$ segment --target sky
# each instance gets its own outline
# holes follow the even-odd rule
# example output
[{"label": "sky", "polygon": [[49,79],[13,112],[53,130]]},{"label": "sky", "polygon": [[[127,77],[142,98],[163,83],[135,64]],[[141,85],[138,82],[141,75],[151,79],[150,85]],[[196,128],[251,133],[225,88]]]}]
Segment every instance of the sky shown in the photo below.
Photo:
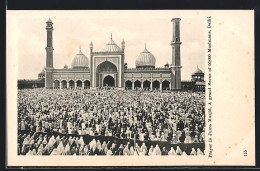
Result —
[{"label": "sky", "polygon": [[181,18],[180,25],[181,43],[181,52],[182,80],[190,80],[192,73],[196,70],[197,66],[205,72],[205,64],[206,17],[194,11],[187,12],[168,10],[140,11],[133,10],[131,11],[96,11],[93,10],[89,11],[8,11],[7,16],[7,50],[17,53],[8,53],[17,56],[18,75],[18,79],[36,79],[38,74],[44,68],[46,60],[46,51],[45,51],[47,35],[46,30],[46,22],[50,17],[53,22],[53,26],[54,68],[62,68],[65,64],[71,67],[71,63],[81,47],[81,50],[89,59],[90,55],[89,43],[92,41],[94,45],[94,52],[103,49],[109,41],[111,33],[116,44],[121,47],[122,40],[125,40],[125,62],[127,62],[129,68],[134,68],[137,57],[144,49],[145,43],[147,48],[156,58],[156,67],[163,67],[167,63],[172,64],[172,49],[170,44],[172,37],[172,18]]}]

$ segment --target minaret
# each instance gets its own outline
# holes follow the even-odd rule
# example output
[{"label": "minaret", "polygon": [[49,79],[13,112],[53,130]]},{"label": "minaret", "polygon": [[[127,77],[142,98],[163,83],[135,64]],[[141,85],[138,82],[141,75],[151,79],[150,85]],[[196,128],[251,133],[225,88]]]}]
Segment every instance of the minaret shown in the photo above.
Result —
[{"label": "minaret", "polygon": [[53,47],[52,36],[53,28],[53,24],[50,18],[46,23],[47,24],[46,28],[47,32],[47,45],[45,49],[46,49],[46,65],[45,82],[45,87],[48,88],[53,88],[53,78],[52,74],[53,68]]},{"label": "minaret", "polygon": [[93,44],[91,40],[90,47],[90,51],[93,52]]},{"label": "minaret", "polygon": [[172,58],[171,75],[172,75],[171,88],[173,90],[180,90],[181,88],[181,65],[180,48],[181,43],[180,38],[180,18],[174,18],[170,21],[173,22],[173,35],[171,44],[172,48]]},{"label": "minaret", "polygon": [[121,86],[124,90],[125,86],[124,77],[125,63],[125,43],[124,38],[121,43],[122,52],[121,57]]},{"label": "minaret", "polygon": [[94,66],[93,65],[93,53],[92,55],[93,51],[93,45],[92,40],[89,46],[90,46],[90,87],[93,88],[94,86],[94,80],[93,76],[92,76],[94,71],[93,70]]},{"label": "minaret", "polygon": [[124,39],[121,43],[122,50],[124,53],[125,47],[125,43]]}]

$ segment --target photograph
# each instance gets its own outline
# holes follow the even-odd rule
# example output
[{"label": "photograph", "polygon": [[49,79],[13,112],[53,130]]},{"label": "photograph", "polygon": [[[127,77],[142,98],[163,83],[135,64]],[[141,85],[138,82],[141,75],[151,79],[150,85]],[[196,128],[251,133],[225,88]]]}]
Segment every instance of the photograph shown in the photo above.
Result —
[{"label": "photograph", "polygon": [[[144,16],[136,20],[136,14],[129,12],[124,17],[110,16],[112,21],[108,22],[106,17],[102,18],[98,15],[97,19],[88,15],[84,18],[76,19],[78,23],[71,18],[53,16],[49,18],[42,16],[36,23],[34,18],[26,23],[22,31],[24,35],[18,40],[25,43],[21,46],[29,51],[31,42],[37,46],[32,52],[20,54],[18,68],[19,78],[26,77],[26,79],[18,79],[18,138],[17,151],[18,155],[106,155],[110,156],[121,155],[149,156],[154,155],[204,155],[205,143],[205,89],[204,72],[197,65],[204,66],[204,39],[203,24],[191,28],[196,22],[204,23],[202,19],[195,20],[178,18],[173,16],[153,18],[153,16]],[[191,37],[187,30],[202,29],[199,33]],[[33,34],[33,39],[28,40],[26,32]],[[183,74],[186,79],[182,79],[182,68],[188,68],[183,72],[192,72]],[[182,55],[182,51],[187,51],[188,44],[192,46],[190,50]],[[182,43],[181,34],[185,35]],[[182,67],[182,63],[190,63]],[[142,30],[135,26],[140,25]],[[183,49],[181,44],[186,44]],[[39,23],[45,18],[45,22]],[[69,24],[69,28],[63,26]],[[46,53],[42,52],[45,47]],[[44,42],[45,46],[40,47]],[[120,23],[119,27],[116,23]]]},{"label": "photograph", "polygon": [[[8,10],[7,15],[7,120],[7,162],[9,166],[172,166],[203,165],[255,165],[254,126],[254,68],[254,64],[253,11],[246,11],[156,10],[41,10]],[[239,72],[242,67],[247,69]],[[244,81],[237,78],[245,78]]]}]

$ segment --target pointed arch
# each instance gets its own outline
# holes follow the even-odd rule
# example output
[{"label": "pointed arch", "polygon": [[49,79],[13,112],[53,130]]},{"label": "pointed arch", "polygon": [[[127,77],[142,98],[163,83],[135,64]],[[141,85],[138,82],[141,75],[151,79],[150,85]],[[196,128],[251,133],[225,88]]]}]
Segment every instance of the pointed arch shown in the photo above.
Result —
[{"label": "pointed arch", "polygon": [[74,80],[70,80],[69,83],[69,88],[75,88],[75,84]]},{"label": "pointed arch", "polygon": [[[104,81],[104,78],[101,77],[102,73],[108,73],[113,74],[119,72],[116,70],[118,70],[116,66],[116,65],[109,61],[105,61],[101,63],[97,66],[96,71],[96,86],[99,87],[104,86],[104,83],[103,84],[102,86],[102,78],[103,80]],[[113,85],[114,87],[116,82],[117,82],[116,78],[112,78],[108,77],[108,78],[112,79],[110,81],[114,80],[114,85]]]},{"label": "pointed arch", "polygon": [[67,81],[66,80],[62,80],[61,82],[62,84],[62,88],[68,88],[67,85]]},{"label": "pointed arch", "polygon": [[110,75],[106,75],[108,76],[104,77],[103,84],[103,86],[108,86],[110,87],[113,86],[111,87],[115,86],[115,79]]},{"label": "pointed arch", "polygon": [[128,89],[132,89],[132,81],[128,80],[125,82],[125,88]]},{"label": "pointed arch", "polygon": [[137,80],[134,82],[134,88],[141,88],[141,81]]},{"label": "pointed arch", "polygon": [[81,80],[78,80],[76,81],[77,87],[82,87],[82,81]]},{"label": "pointed arch", "polygon": [[54,88],[58,89],[59,87],[60,89],[60,81],[59,80],[55,80],[54,83]]},{"label": "pointed arch", "polygon": [[160,82],[157,80],[156,80],[152,82],[152,88],[155,89],[159,89],[160,87]]},{"label": "pointed arch", "polygon": [[170,87],[170,82],[168,80],[164,80],[162,83],[162,90],[169,90],[170,89],[169,85]]},{"label": "pointed arch", "polygon": [[90,81],[89,80],[85,80],[84,83],[84,87],[82,88],[86,89],[89,89],[90,87]]},{"label": "pointed arch", "polygon": [[146,89],[150,89],[150,86],[151,82],[147,80],[146,79],[143,83],[143,88]]}]

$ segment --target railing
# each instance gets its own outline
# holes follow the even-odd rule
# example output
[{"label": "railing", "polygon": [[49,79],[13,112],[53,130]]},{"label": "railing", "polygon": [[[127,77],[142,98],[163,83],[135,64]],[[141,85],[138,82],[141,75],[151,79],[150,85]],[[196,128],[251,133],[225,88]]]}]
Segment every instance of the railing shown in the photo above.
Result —
[{"label": "railing", "polygon": [[127,71],[129,70],[130,71],[136,70],[140,71],[144,70],[142,71],[151,70],[170,70],[170,68],[160,67],[158,68],[128,68],[124,70]]},{"label": "railing", "polygon": [[41,79],[19,79],[18,82],[25,81],[31,81],[29,82],[34,81],[41,81]]}]

